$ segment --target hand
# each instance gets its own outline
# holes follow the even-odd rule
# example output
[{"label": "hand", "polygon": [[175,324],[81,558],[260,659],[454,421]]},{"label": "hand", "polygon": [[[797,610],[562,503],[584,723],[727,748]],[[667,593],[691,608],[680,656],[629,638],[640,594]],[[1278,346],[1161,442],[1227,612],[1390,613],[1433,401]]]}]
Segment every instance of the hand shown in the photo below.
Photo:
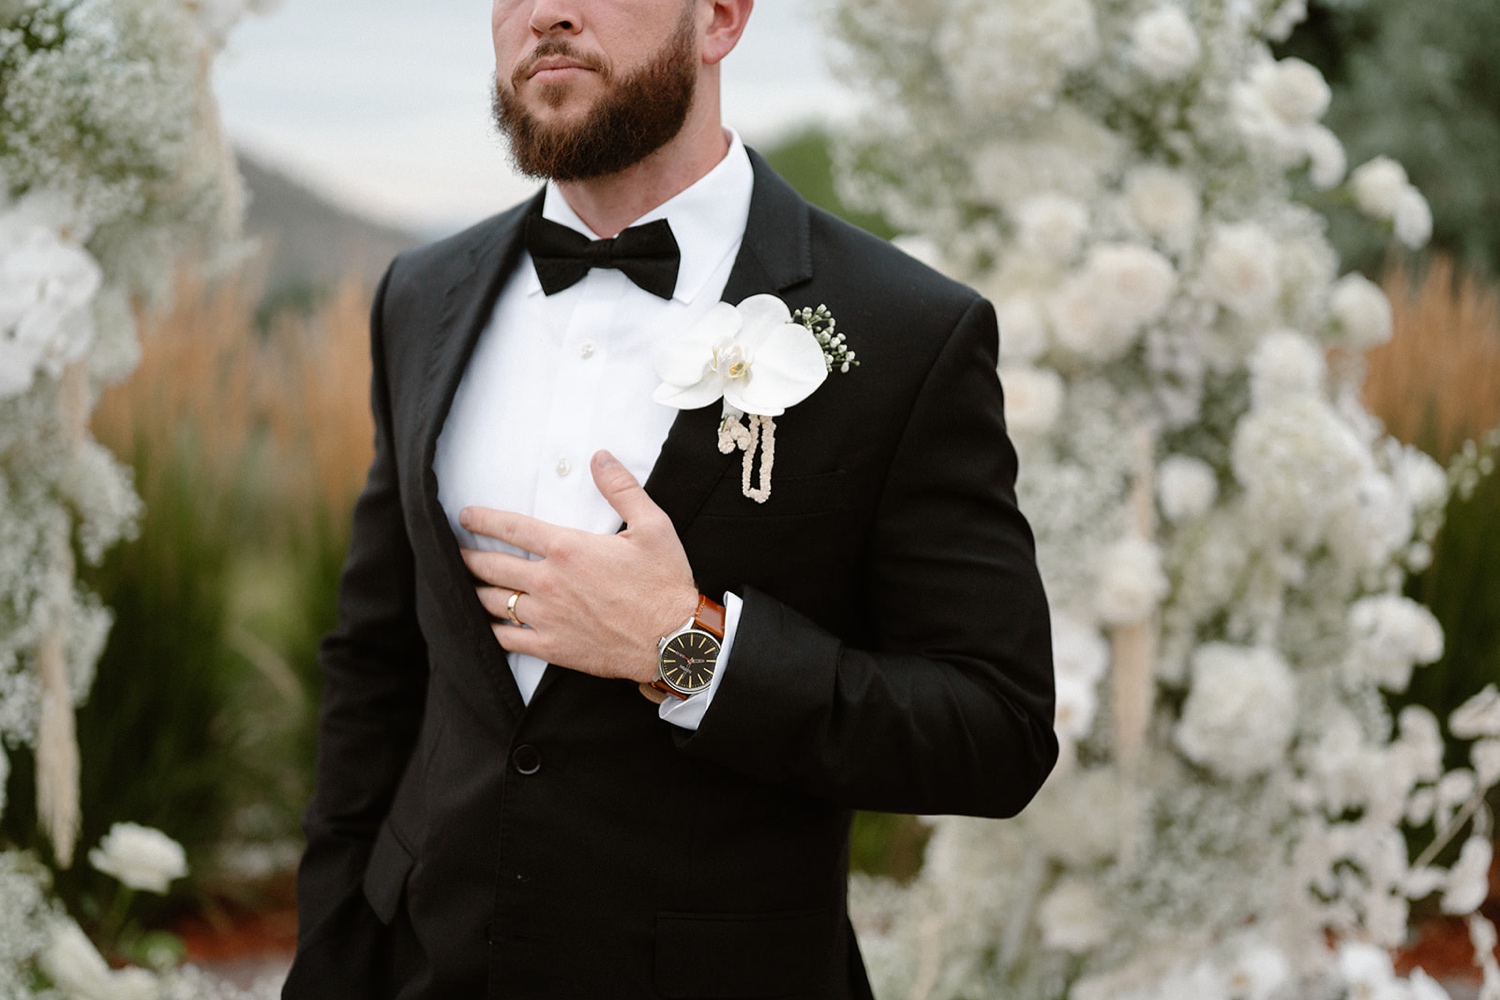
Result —
[{"label": "hand", "polygon": [[[630,472],[606,450],[593,455],[591,470],[597,489],[628,527],[614,535],[599,535],[555,525],[515,513],[470,506],[459,513],[463,528],[538,555],[537,561],[506,553],[463,550],[464,561],[478,581],[479,600],[497,623],[492,628],[502,648],[596,676],[648,683],[656,676],[659,639],[681,627],[696,611],[698,595],[688,560],[669,517],[650,498]],[[529,627],[519,628],[508,622],[507,603],[517,591],[516,616]]]}]

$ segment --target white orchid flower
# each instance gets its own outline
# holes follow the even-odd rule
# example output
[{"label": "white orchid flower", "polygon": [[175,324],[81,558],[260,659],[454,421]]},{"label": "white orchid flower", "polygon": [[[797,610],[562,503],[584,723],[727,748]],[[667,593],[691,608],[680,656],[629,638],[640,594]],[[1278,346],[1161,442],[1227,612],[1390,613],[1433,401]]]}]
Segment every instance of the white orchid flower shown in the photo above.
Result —
[{"label": "white orchid flower", "polygon": [[763,294],[748,298],[737,306],[720,302],[684,336],[666,347],[658,356],[654,365],[663,382],[652,396],[656,402],[679,409],[697,409],[723,398],[727,407],[747,414],[774,417],[810,396],[827,378],[828,368],[822,347],[807,327],[793,322],[788,306],[777,297]]}]

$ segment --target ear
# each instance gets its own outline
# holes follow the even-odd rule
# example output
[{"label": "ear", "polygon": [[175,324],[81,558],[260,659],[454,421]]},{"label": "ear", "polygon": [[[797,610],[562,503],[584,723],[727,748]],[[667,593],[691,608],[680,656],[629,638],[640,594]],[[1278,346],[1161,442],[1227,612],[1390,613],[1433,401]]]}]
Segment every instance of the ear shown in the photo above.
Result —
[{"label": "ear", "polygon": [[704,0],[710,11],[702,53],[703,62],[707,65],[715,65],[722,61],[737,45],[746,27],[754,5],[754,0]]}]

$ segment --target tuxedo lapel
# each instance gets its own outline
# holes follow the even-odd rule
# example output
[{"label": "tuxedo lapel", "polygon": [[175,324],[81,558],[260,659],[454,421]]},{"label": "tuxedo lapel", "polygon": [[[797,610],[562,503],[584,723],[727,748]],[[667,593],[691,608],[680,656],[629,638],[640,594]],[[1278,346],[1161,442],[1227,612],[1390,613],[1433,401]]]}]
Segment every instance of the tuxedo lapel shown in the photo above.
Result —
[{"label": "tuxedo lapel", "polygon": [[[749,151],[755,179],[745,236],[721,299],[734,305],[757,293],[780,294],[812,277],[810,215],[807,203],[753,151]],[[718,426],[722,412],[721,402],[697,409],[681,411],[675,419],[644,489],[671,518],[680,537],[731,463],[740,460],[737,451],[725,456],[717,450]]]},{"label": "tuxedo lapel", "polygon": [[496,301],[520,261],[524,218],[540,208],[542,194],[533,199],[496,218],[474,241],[445,294],[442,316],[433,334],[423,386],[419,428],[419,465],[422,477],[423,518],[445,570],[440,577],[448,590],[444,602],[466,628],[483,629],[482,642],[475,644],[485,653],[481,666],[504,704],[518,716],[526,708],[502,649],[489,633],[489,618],[479,601],[439,498],[438,484],[433,465],[437,443],[463,374],[479,338],[491,318]]}]

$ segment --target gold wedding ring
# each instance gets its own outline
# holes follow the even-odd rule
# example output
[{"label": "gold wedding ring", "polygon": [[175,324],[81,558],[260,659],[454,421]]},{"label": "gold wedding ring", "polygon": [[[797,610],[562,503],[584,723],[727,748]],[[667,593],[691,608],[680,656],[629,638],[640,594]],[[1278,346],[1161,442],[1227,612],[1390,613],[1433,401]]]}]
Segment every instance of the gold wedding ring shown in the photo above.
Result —
[{"label": "gold wedding ring", "polygon": [[514,625],[524,627],[525,623],[518,617],[516,609],[519,598],[524,595],[522,591],[513,591],[507,602],[506,609],[507,616]]}]

